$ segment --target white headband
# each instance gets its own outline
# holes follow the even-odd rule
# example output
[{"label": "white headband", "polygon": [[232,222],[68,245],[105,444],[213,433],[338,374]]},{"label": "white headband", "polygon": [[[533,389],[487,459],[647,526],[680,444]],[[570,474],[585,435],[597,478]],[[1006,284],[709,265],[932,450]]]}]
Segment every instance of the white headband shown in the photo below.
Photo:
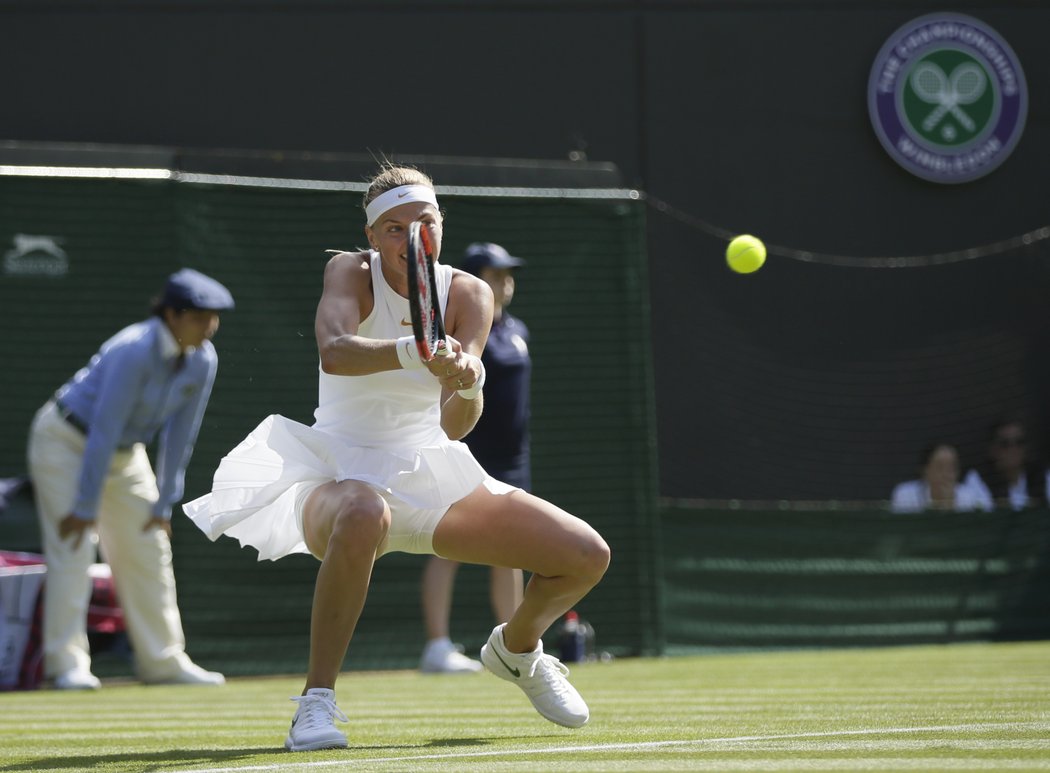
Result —
[{"label": "white headband", "polygon": [[370,228],[379,218],[383,214],[394,207],[405,203],[416,202],[426,202],[438,207],[435,191],[430,186],[415,184],[400,186],[387,191],[378,196],[365,207],[367,224]]}]

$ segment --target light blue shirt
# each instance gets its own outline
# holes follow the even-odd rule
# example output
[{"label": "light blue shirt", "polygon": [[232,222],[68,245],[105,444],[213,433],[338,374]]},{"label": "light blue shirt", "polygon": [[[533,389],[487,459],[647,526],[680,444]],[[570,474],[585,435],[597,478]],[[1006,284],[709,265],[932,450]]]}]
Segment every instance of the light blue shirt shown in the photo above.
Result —
[{"label": "light blue shirt", "polygon": [[73,513],[84,520],[95,520],[102,491],[115,450],[138,443],[150,443],[159,434],[156,450],[156,470],[159,498],[152,509],[152,515],[170,519],[172,507],[183,495],[185,473],[213,385],[219,359],[210,341],[186,353],[180,366],[179,347],[162,319],[154,317],[126,327],[104,343],[90,362],[56,393],[60,403],[89,428]]},{"label": "light blue shirt", "polygon": [[[920,513],[930,508],[932,501],[929,486],[924,480],[917,479],[896,484],[891,494],[890,508],[893,513]],[[992,509],[991,502],[983,499],[978,491],[966,483],[957,483],[954,488],[954,505],[952,510],[958,512],[987,511]]]}]

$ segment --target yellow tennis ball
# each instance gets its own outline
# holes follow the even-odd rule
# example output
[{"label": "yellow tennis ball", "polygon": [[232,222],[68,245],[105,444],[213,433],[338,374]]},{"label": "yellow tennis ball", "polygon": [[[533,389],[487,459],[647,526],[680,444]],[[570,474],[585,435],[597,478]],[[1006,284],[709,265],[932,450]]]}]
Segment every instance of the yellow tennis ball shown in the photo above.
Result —
[{"label": "yellow tennis ball", "polygon": [[733,271],[743,274],[753,273],[762,267],[766,258],[766,248],[762,241],[754,236],[745,234],[735,237],[729,244],[726,251],[726,259],[729,266]]}]

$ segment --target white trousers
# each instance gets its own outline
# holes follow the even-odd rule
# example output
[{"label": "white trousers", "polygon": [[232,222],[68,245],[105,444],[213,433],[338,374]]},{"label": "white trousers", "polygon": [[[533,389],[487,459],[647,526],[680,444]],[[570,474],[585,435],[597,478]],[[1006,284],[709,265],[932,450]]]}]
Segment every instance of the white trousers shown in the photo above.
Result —
[{"label": "white trousers", "polygon": [[61,417],[52,401],[47,403],[36,413],[29,436],[28,459],[47,568],[44,590],[44,627],[45,676],[51,678],[73,668],[90,669],[90,654],[87,633],[87,612],[92,586],[88,572],[99,546],[102,559],[111,566],[117,598],[123,610],[137,674],[143,681],[162,681],[172,677],[189,664],[177,601],[170,540],[161,529],[142,530],[159,495],[156,480],[143,443],[115,453],[105,482],[95,532],[87,532],[76,550],[72,546],[72,538],[60,539],[58,525],[71,511],[75,500],[86,437]]}]

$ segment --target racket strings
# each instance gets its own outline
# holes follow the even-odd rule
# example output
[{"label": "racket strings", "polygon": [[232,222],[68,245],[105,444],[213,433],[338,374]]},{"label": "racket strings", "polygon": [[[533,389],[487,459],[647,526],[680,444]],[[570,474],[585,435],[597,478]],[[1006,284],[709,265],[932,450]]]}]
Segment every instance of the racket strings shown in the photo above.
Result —
[{"label": "racket strings", "polygon": [[410,226],[408,243],[409,259],[409,300],[413,318],[413,330],[421,356],[428,360],[432,358],[439,347],[444,335],[440,310],[437,305],[436,286],[432,257],[433,253],[430,239],[425,227],[417,222]]}]

